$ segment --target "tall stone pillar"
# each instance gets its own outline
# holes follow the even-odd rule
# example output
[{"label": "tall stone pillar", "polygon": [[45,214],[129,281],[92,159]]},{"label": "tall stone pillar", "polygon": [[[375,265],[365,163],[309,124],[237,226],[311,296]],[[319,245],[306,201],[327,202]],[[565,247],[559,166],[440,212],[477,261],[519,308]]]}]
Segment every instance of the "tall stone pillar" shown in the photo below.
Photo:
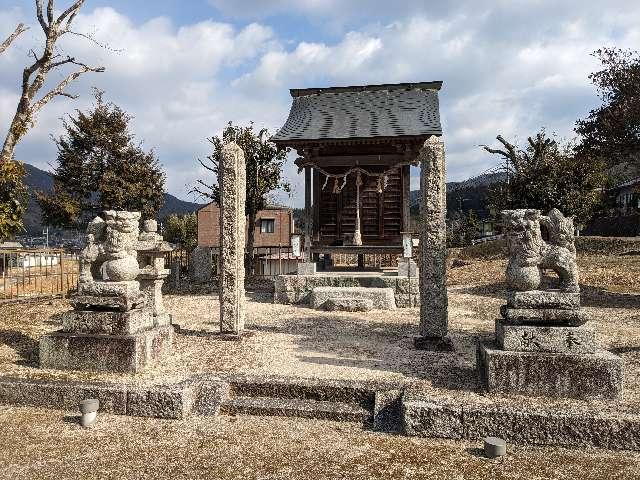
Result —
[{"label": "tall stone pillar", "polygon": [[244,329],[245,317],[244,259],[245,243],[245,225],[246,173],[244,153],[237,143],[233,142],[224,146],[220,166],[219,184],[220,190],[221,259],[220,282],[220,332],[226,334],[241,335]]},{"label": "tall stone pillar", "polygon": [[446,192],[444,144],[438,136],[431,136],[424,144],[419,154],[421,168],[420,242],[419,251],[420,259],[419,286],[421,299],[420,314],[420,329],[419,336],[414,338],[416,348],[443,350],[451,350],[451,343],[448,337],[448,302],[446,284]]}]

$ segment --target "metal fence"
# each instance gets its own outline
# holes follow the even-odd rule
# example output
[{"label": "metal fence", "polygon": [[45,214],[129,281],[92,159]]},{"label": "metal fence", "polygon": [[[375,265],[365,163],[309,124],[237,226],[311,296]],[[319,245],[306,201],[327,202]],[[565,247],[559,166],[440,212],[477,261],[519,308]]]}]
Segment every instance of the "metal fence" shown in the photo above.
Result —
[{"label": "metal fence", "polygon": [[27,298],[65,296],[72,290],[76,289],[79,273],[79,262],[77,252],[66,252],[62,249],[44,249],[0,249],[0,301]]}]

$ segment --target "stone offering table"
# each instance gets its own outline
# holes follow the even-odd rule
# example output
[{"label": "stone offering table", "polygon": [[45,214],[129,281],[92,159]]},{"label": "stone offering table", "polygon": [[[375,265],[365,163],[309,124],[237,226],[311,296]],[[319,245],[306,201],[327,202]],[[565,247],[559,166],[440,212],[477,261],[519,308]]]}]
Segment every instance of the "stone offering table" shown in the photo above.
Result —
[{"label": "stone offering table", "polygon": [[88,243],[81,256],[81,272],[77,294],[69,298],[74,310],[63,313],[61,330],[41,337],[40,346],[40,367],[45,368],[115,372],[135,372],[172,350],[174,332],[170,316],[163,310],[161,286],[169,272],[164,267],[164,253],[172,248],[156,232],[155,221],[145,221],[145,231],[139,236],[138,223],[141,215],[137,212],[108,211],[104,213],[106,221],[98,217],[88,226]]},{"label": "stone offering table", "polygon": [[[587,325],[587,317],[580,307],[580,298],[573,232],[573,222],[554,209],[544,218],[538,210],[515,210],[502,212],[510,258],[507,270],[507,282],[510,288],[506,304],[501,309],[502,318],[495,321],[496,340],[494,344],[478,344],[477,361],[481,382],[488,391],[586,399],[616,399],[622,397],[622,358],[599,348],[594,329]],[[544,268],[554,270],[559,276],[558,290],[540,290],[542,272]],[[540,222],[548,228],[550,243],[541,239]]]}]

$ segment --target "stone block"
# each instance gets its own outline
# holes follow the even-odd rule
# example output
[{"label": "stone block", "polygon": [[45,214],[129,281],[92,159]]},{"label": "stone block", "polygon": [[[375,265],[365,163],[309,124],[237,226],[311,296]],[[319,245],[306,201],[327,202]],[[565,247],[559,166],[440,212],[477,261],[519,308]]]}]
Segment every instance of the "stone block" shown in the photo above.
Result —
[{"label": "stone block", "polygon": [[104,281],[82,282],[78,284],[78,295],[83,296],[114,297],[137,297],[140,293],[140,285],[137,280],[128,281],[110,282]]},{"label": "stone block", "polygon": [[314,262],[298,262],[297,265],[297,274],[300,275],[312,275],[316,274],[316,263]]},{"label": "stone block", "polygon": [[400,258],[398,261],[398,276],[407,277],[417,277],[418,273],[417,263],[413,259],[407,258]]},{"label": "stone block", "polygon": [[402,409],[402,390],[398,389],[378,391],[375,394],[374,404],[373,427],[374,431],[395,432],[399,432],[403,430]]},{"label": "stone block", "polygon": [[313,289],[310,300],[312,308],[322,308],[326,301],[332,298],[368,299],[372,301],[374,308],[391,310],[396,308],[394,290],[390,288],[375,288],[353,287],[317,287]]},{"label": "stone block", "polygon": [[194,412],[200,415],[211,416],[215,416],[219,414],[222,403],[229,397],[230,387],[229,383],[223,381],[205,380],[201,384]]},{"label": "stone block", "polygon": [[510,442],[523,445],[556,445],[576,447],[589,447],[638,450],[640,446],[640,422],[638,416],[634,416],[615,414],[603,415],[593,410],[555,410],[532,406],[518,407],[477,404],[465,404],[462,409],[465,432],[465,439],[472,440],[482,439],[487,436],[498,436]]},{"label": "stone block", "polygon": [[117,311],[91,310],[74,310],[63,313],[62,318],[62,331],[85,334],[129,335],[149,329],[154,326],[154,319],[150,308],[139,308],[125,312]]},{"label": "stone block", "polygon": [[500,312],[503,318],[510,323],[517,324],[559,326],[576,326],[583,325],[588,320],[585,312],[580,309],[569,310],[565,309],[520,309],[510,308],[505,305],[500,307]]},{"label": "stone block", "polygon": [[477,350],[477,365],[481,383],[487,391],[492,392],[584,399],[618,399],[622,397],[623,379],[622,358],[603,350],[597,350],[595,354],[577,354],[510,351],[498,350],[494,346],[479,343]]},{"label": "stone block", "polygon": [[538,309],[542,308],[555,309],[565,309],[574,310],[580,308],[580,293],[575,293],[565,292],[557,290],[544,291],[538,290],[530,291],[509,291],[507,294],[507,305],[509,308],[522,309]]},{"label": "stone block", "polygon": [[577,353],[592,354],[596,352],[597,344],[594,329],[586,326],[568,327],[563,326],[557,327],[521,325],[508,324],[498,319],[496,319],[496,340],[498,348],[504,350],[519,351],[561,353]]},{"label": "stone block", "polygon": [[126,386],[121,384],[116,385],[87,382],[63,381],[33,380],[10,378],[0,378],[0,404],[21,406],[40,407],[64,410],[77,410],[80,401],[89,398],[95,398],[99,400],[100,406],[99,411],[117,414],[126,414]]},{"label": "stone block", "polygon": [[324,309],[328,311],[365,312],[373,309],[374,305],[372,300],[363,298],[334,298],[332,297],[325,301],[323,305]]},{"label": "stone block", "polygon": [[197,396],[197,384],[190,381],[186,381],[176,385],[158,385],[153,387],[147,388],[134,389],[127,392],[127,415],[136,416],[175,419],[180,419],[184,418],[190,414],[196,402]]},{"label": "stone block", "polygon": [[79,370],[109,372],[138,372],[145,366],[168,353],[172,350],[174,336],[173,326],[166,326],[151,329],[137,334],[120,336],[96,334],[82,334],[63,332],[56,332],[45,335],[40,339],[39,352],[40,364],[41,368],[46,368],[66,370]]},{"label": "stone block", "polygon": [[396,281],[396,294],[410,294],[419,295],[419,278],[398,277]]},{"label": "stone block", "polygon": [[136,297],[102,297],[86,295],[74,295],[69,300],[70,304],[77,310],[86,310],[91,308],[112,309],[112,310],[127,311],[143,305],[145,298],[141,293]]},{"label": "stone block", "polygon": [[198,246],[191,252],[189,267],[189,275],[192,281],[197,283],[208,282],[211,280],[213,265],[211,247],[204,247]]},{"label": "stone block", "polygon": [[456,405],[424,398],[415,398],[405,395],[402,401],[402,414],[403,430],[406,435],[436,438],[459,439],[463,438],[464,431],[462,417],[462,406]]}]

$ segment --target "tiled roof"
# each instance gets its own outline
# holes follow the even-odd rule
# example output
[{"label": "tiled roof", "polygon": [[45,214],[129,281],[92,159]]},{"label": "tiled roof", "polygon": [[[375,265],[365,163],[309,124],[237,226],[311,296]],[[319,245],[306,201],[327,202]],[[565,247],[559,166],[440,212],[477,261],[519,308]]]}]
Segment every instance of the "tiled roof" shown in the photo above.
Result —
[{"label": "tiled roof", "polygon": [[291,90],[293,102],[289,116],[285,124],[272,138],[274,142],[284,144],[303,142],[307,140],[344,139],[414,136],[442,135],[439,112],[438,93],[442,82],[426,82],[412,84],[395,84]]}]

